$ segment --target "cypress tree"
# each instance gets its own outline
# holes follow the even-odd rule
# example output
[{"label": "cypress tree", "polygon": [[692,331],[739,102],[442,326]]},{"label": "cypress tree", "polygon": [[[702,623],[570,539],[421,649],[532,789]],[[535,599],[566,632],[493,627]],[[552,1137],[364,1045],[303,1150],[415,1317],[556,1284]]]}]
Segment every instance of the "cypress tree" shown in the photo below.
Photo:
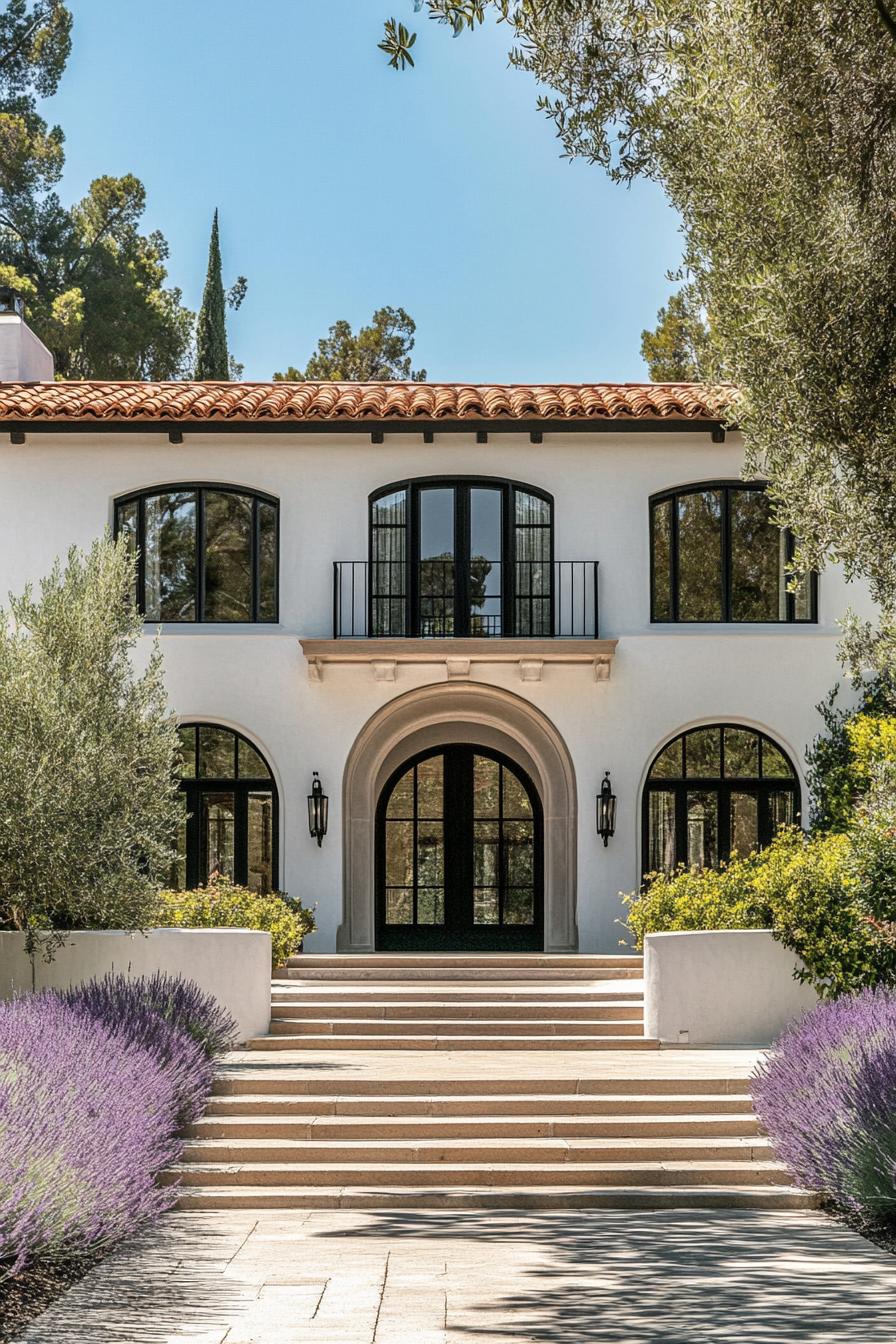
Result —
[{"label": "cypress tree", "polygon": [[207,276],[197,324],[197,359],[195,376],[197,380],[210,381],[226,381],[229,376],[229,363],[225,319],[225,298],[222,278],[218,220],[218,212],[216,208],[214,215],[210,240]]}]

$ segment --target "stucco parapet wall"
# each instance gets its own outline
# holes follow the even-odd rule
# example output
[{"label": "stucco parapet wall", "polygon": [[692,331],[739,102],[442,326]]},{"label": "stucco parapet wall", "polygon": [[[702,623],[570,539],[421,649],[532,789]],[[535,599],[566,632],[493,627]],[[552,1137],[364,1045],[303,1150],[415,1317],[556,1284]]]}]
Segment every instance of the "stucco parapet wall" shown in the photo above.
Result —
[{"label": "stucco parapet wall", "polygon": [[517,663],[521,681],[540,681],[545,664],[583,665],[589,667],[596,681],[608,681],[618,640],[567,639],[459,638],[348,639],[301,639],[300,643],[307,662],[309,681],[320,682],[327,664],[366,664],[377,681],[393,681],[399,665],[444,665],[447,680],[468,678],[475,664]]},{"label": "stucco parapet wall", "polygon": [[671,1046],[769,1046],[789,1022],[818,1002],[813,988],[793,979],[798,960],[767,930],[723,930],[647,934],[644,948],[645,1034]]},{"label": "stucco parapet wall", "polygon": [[192,980],[230,1012],[237,1024],[239,1043],[268,1032],[270,1023],[271,981],[271,936],[265,932],[236,929],[188,929],[158,928],[143,933],[123,931],[74,931],[66,935],[66,942],[54,950],[49,963],[38,954],[33,959],[25,952],[25,934],[0,931],[0,999],[43,989],[65,989],[113,971],[137,977],[158,971]]}]

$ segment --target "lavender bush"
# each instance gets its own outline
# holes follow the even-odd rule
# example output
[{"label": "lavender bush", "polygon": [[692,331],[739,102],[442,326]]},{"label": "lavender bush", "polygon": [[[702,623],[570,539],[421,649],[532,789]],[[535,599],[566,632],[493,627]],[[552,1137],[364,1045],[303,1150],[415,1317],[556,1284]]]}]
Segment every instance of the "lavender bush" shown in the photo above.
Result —
[{"label": "lavender bush", "polygon": [[181,1147],[175,1136],[179,1105],[174,1074],[153,1054],[48,992],[0,1005],[0,1257],[17,1273],[37,1254],[69,1255],[119,1238],[173,1203],[174,1190],[156,1185],[157,1173],[177,1158]]},{"label": "lavender bush", "polygon": [[878,1219],[896,1220],[896,991],[879,987],[819,1004],[785,1031],[753,1079],[753,1104],[778,1153],[799,1183],[824,1194],[845,1209]]},{"label": "lavender bush", "polygon": [[17,1273],[37,1255],[66,1256],[108,1244],[172,1204],[176,1189],[156,1183],[159,1173],[180,1155],[177,1127],[200,1113],[211,1089],[212,1057],[227,1047],[236,1032],[232,1019],[193,983],[161,975],[138,979],[112,975],[62,993],[48,991],[0,1004],[0,1264]]},{"label": "lavender bush", "polygon": [[101,980],[95,980],[59,993],[58,997],[83,1016],[103,1024],[106,1030],[126,1047],[133,1046],[151,1055],[165,1071],[168,1085],[176,1100],[176,1123],[188,1123],[200,1113],[211,1088],[212,1066],[199,1042],[156,1011],[147,992],[148,981],[143,978],[129,981],[126,976],[109,974]]},{"label": "lavender bush", "polygon": [[161,973],[132,979],[122,974],[109,973],[101,980],[94,980],[65,991],[62,996],[71,1005],[108,1024],[113,1024],[118,1033],[155,1053],[165,1063],[181,1072],[185,1108],[190,1110],[190,1099],[195,1093],[200,1108],[208,1094],[211,1080],[211,1060],[235,1044],[237,1032],[235,1021],[212,995],[205,993],[194,982]]}]

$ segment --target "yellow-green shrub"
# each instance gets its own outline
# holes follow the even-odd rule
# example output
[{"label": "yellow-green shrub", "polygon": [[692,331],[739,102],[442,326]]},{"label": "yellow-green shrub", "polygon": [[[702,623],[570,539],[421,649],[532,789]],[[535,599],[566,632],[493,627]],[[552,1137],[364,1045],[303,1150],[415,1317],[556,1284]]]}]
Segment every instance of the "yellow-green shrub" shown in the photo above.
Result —
[{"label": "yellow-green shrub", "polygon": [[885,762],[896,762],[896,716],[878,716],[862,712],[846,722],[845,729],[849,744],[852,769],[858,791],[864,793],[870,788],[873,768]]},{"label": "yellow-green shrub", "polygon": [[831,997],[879,983],[885,976],[881,942],[861,906],[851,868],[852,839],[849,835],[806,836],[796,828],[788,828],[761,854],[754,878],[757,899],[771,910],[771,925],[777,938],[800,958],[805,968],[798,973],[798,978],[812,985],[822,997]]},{"label": "yellow-green shrub", "polygon": [[647,933],[686,930],[771,928],[777,939],[797,955],[804,965],[797,977],[811,984],[823,998],[896,979],[896,950],[870,921],[855,863],[856,835],[836,834],[809,837],[796,827],[782,828],[770,846],[717,870],[680,868],[670,875],[652,874],[642,892],[622,897],[629,907],[627,921],[640,948]]},{"label": "yellow-green shrub", "polygon": [[634,934],[637,948],[642,949],[645,934],[657,932],[770,927],[771,912],[758,902],[753,885],[753,876],[761,855],[752,854],[743,860],[736,859],[716,870],[679,867],[671,875],[661,872],[647,875],[644,890],[621,897],[628,907],[627,924]]},{"label": "yellow-green shrub", "polygon": [[289,956],[300,952],[304,937],[315,929],[314,912],[303,907],[300,901],[278,892],[262,894],[235,884],[225,877],[219,876],[212,879],[208,886],[184,891],[167,890],[160,893],[156,924],[163,927],[204,928],[241,928],[270,932],[272,940],[272,961],[275,968],[285,963]]}]

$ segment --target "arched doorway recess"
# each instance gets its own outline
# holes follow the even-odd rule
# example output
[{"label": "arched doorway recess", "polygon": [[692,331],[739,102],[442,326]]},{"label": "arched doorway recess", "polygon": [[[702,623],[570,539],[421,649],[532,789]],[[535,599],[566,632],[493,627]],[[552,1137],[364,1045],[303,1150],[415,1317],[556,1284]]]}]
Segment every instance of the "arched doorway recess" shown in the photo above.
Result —
[{"label": "arched doorway recess", "polygon": [[534,706],[511,692],[481,684],[452,685],[448,683],[416,689],[389,702],[373,715],[358,735],[347,760],[343,783],[343,834],[344,856],[343,918],[336,938],[339,951],[360,953],[375,951],[376,831],[378,800],[391,777],[414,756],[449,744],[473,744],[508,758],[528,776],[537,791],[543,817],[544,871],[544,951],[559,953],[576,952],[578,945],[576,914],[576,793],[574,769],[566,744],[552,722]]}]

